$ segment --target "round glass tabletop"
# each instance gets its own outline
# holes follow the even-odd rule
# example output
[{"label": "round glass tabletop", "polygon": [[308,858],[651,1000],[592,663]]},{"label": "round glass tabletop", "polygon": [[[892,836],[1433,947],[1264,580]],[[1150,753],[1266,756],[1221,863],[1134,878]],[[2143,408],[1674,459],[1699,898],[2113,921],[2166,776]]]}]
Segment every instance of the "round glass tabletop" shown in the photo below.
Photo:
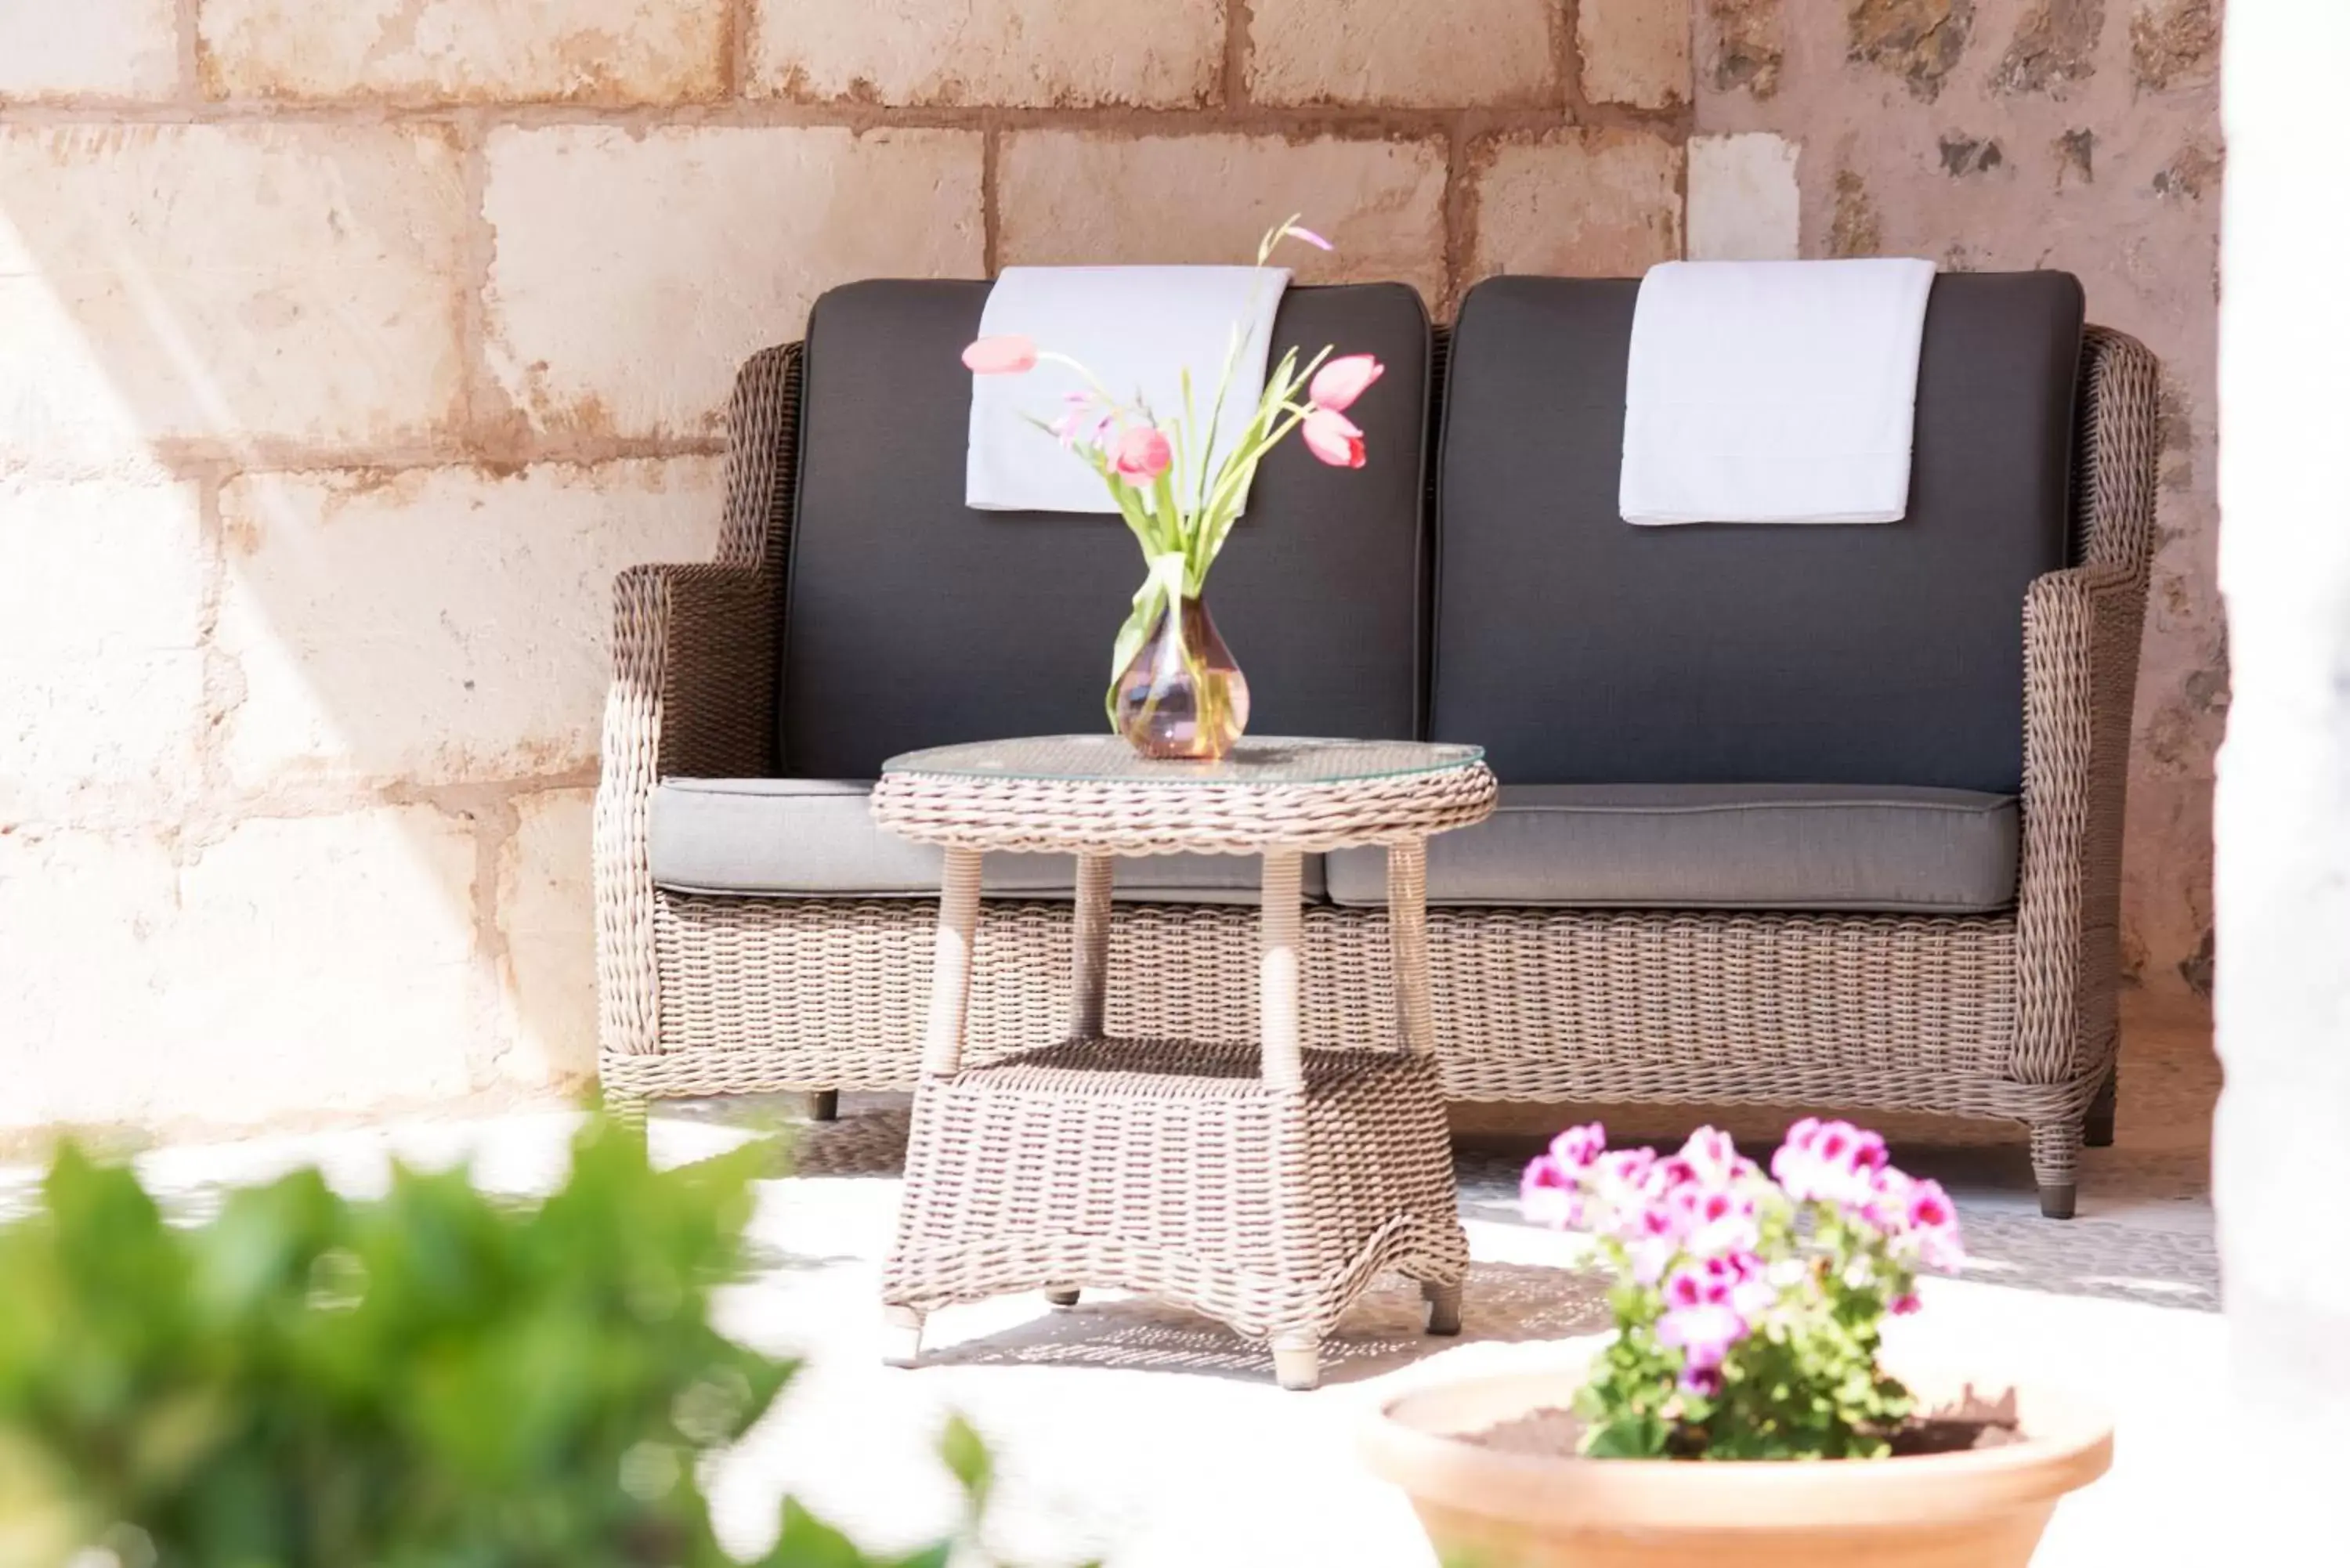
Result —
[{"label": "round glass tabletop", "polygon": [[1174,784],[1272,785],[1330,784],[1441,772],[1482,762],[1483,748],[1470,745],[1342,739],[1243,736],[1220,762],[1154,760],[1142,757],[1119,735],[1100,734],[1018,738],[939,747],[900,754],[884,763],[883,773],[952,777]]}]

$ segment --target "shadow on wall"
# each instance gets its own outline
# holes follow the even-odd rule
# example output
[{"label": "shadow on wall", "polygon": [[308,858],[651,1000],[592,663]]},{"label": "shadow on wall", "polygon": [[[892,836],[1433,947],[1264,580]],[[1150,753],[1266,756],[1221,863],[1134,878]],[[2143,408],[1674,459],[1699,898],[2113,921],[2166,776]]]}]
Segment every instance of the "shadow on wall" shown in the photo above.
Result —
[{"label": "shadow on wall", "polygon": [[717,530],[720,465],[713,430],[646,440],[515,426],[483,360],[479,239],[462,150],[438,126],[0,126],[0,1127],[60,1121],[235,1121],[457,1095],[492,1085],[575,1085],[593,1073],[595,1009],[587,846],[613,573],[637,560],[707,558]]},{"label": "shadow on wall", "polygon": [[1106,47],[1094,6],[810,6],[793,0],[552,0],[512,5],[338,6],[277,0],[113,0],[0,13],[0,1126],[55,1119],[241,1119],[578,1077],[592,1063],[588,829],[610,573],[633,561],[706,557],[718,521],[720,410],[734,367],[756,348],[795,336],[822,289],[857,276],[975,276],[1008,261],[1228,259],[1285,213],[1307,210],[1340,246],[1306,276],[1408,278],[1437,302],[1497,270],[1619,272],[1679,251],[1690,0],[1409,0],[1158,5]]}]

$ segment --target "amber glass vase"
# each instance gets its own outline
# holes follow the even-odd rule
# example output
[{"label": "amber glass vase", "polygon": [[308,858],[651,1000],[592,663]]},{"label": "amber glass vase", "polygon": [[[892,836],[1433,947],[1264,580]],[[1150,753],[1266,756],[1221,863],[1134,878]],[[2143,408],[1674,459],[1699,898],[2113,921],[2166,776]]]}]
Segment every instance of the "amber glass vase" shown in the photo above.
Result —
[{"label": "amber glass vase", "polygon": [[1169,597],[1133,659],[1118,678],[1113,713],[1117,730],[1143,755],[1153,758],[1216,760],[1227,754],[1244,731],[1249,718],[1249,685],[1216,628],[1203,597]]}]

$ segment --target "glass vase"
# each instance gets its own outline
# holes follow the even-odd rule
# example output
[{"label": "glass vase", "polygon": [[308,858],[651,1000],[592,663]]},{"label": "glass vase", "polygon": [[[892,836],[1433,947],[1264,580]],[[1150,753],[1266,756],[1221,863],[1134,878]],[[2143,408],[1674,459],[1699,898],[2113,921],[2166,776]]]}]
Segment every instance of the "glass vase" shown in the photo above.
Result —
[{"label": "glass vase", "polygon": [[1116,728],[1143,756],[1164,759],[1219,760],[1227,754],[1246,728],[1250,703],[1247,681],[1219,633],[1203,597],[1170,598],[1118,682],[1114,716]]}]

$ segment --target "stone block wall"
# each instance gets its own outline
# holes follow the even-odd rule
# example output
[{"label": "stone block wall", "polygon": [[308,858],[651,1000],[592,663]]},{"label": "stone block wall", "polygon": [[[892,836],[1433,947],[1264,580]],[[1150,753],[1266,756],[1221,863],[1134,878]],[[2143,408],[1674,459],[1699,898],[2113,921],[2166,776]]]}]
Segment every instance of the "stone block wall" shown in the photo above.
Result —
[{"label": "stone block wall", "polygon": [[[2217,78],[2223,0],[1696,0],[1697,132],[1688,145],[1688,249],[1698,258],[1911,254],[1970,270],[2062,267],[2082,276],[2092,318],[2142,337],[2164,363],[2159,535],[2138,695],[2125,875],[2124,962],[2148,990],[2210,994],[2213,961],[2211,815],[2213,755],[2225,722],[2230,679],[2217,582],[2217,342],[2221,142]],[[2341,0],[2307,0],[2313,14]]]},{"label": "stone block wall", "polygon": [[1305,211],[1341,245],[1307,277],[1406,277],[1443,311],[1474,277],[1506,269],[1627,274],[1680,251],[1690,71],[1687,0],[0,0],[0,1129],[56,1122],[230,1123],[579,1083],[594,1064],[588,840],[611,574],[630,561],[706,557],[715,533],[723,397],[743,355],[796,334],[817,291],[863,275],[977,275],[1003,262],[1233,259],[1289,212]]}]

